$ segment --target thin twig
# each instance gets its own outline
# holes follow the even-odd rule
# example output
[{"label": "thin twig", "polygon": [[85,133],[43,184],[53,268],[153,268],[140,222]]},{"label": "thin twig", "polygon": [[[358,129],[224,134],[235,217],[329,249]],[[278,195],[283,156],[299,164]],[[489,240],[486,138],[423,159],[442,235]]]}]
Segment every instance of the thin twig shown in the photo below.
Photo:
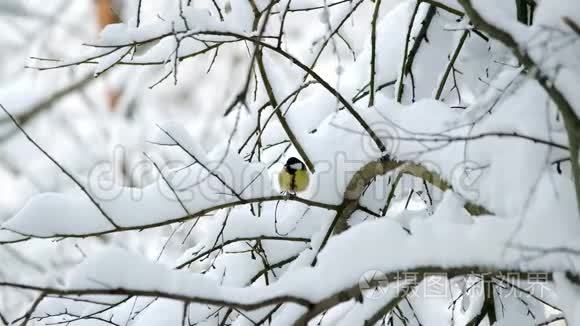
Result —
[{"label": "thin twig", "polygon": [[260,50],[257,55],[257,62],[260,72],[262,76],[263,83],[269,98],[270,102],[273,106],[277,108],[274,111],[281,125],[284,130],[290,141],[296,149],[301,157],[303,158],[305,163],[309,170],[313,173],[315,172],[314,165],[307,154],[302,146],[295,136],[278,106],[278,102],[274,94],[272,86],[270,83],[263,60],[263,56]]},{"label": "thin twig", "polygon": [[207,215],[212,212],[222,209],[255,203],[262,203],[272,201],[289,200],[299,202],[309,206],[318,207],[330,210],[338,210],[338,205],[329,204],[318,202],[292,195],[277,195],[273,196],[249,198],[220,204],[193,212],[191,215],[178,217],[171,219],[153,223],[119,227],[120,228],[101,231],[82,233],[55,234],[48,236],[40,236],[36,235],[32,236],[25,234],[6,228],[5,229],[28,237],[26,238],[5,242],[0,242],[0,244],[21,242],[29,240],[31,237],[36,238],[82,238],[94,236],[100,236],[106,234],[121,232],[133,230],[141,230],[163,226],[181,222]]},{"label": "thin twig", "polygon": [[[136,26],[137,27],[141,26],[140,25],[141,18],[142,0],[138,0],[137,9]],[[180,3],[181,5],[181,0]]]},{"label": "thin twig", "polygon": [[209,169],[209,167],[199,160],[197,158],[193,153],[183,146],[168,132],[164,129],[162,127],[158,126],[169,138],[173,141],[187,154],[195,161],[199,163],[201,167],[207,171],[211,175],[214,177],[223,185],[235,196],[240,200],[244,199],[227,183],[212,169]]},{"label": "thin twig", "polygon": [[21,126],[18,122],[4,106],[0,103],[0,108],[8,115],[14,124],[25,136],[28,140],[48,158],[68,177],[80,188],[94,205],[111,225],[116,229],[120,229],[119,225],[116,224],[113,220],[102,208],[90,194],[86,188],[69,172],[49,154],[29,136],[29,135]]},{"label": "thin twig", "polygon": [[25,326],[27,325],[29,320],[31,319],[32,315],[42,300],[45,298],[46,294],[45,292],[41,292],[41,294],[35,299],[30,307],[25,314],[24,313],[22,324],[21,322],[20,326]]},{"label": "thin twig", "polygon": [[406,37],[404,50],[402,63],[401,66],[401,71],[398,80],[398,88],[396,100],[400,103],[402,99],[405,72],[405,68],[408,54],[408,48],[411,36],[411,34],[414,23],[421,1],[417,1],[410,19]]},{"label": "thin twig", "polygon": [[435,95],[435,100],[439,100],[440,98],[448,77],[451,70],[454,66],[455,62],[458,57],[461,50],[469,33],[469,30],[465,30],[461,36],[459,40],[458,44],[448,64],[440,82],[437,91]]},{"label": "thin twig", "polygon": [[371,65],[370,80],[369,99],[368,106],[371,107],[374,105],[375,87],[376,62],[376,32],[377,24],[381,2],[381,0],[375,0],[375,6],[372,19],[371,28]]},{"label": "thin twig", "polygon": [[307,243],[311,240],[307,238],[293,237],[265,236],[259,236],[257,237],[249,237],[237,238],[224,241],[220,244],[215,243],[213,247],[197,254],[193,257],[175,267],[176,269],[180,269],[185,267],[202,258],[208,256],[213,252],[221,249],[227,245],[233,243],[244,241],[257,240],[274,240],[296,242],[303,242]]}]

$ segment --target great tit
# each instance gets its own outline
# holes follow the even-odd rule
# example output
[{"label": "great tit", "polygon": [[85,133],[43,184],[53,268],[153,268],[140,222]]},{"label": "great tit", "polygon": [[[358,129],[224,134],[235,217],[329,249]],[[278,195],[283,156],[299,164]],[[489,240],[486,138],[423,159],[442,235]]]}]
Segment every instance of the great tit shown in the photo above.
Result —
[{"label": "great tit", "polygon": [[280,172],[278,178],[279,184],[282,191],[290,193],[294,193],[304,191],[308,187],[309,181],[309,173],[306,169],[305,164],[298,159],[294,157],[290,157],[287,161],[283,168]]}]

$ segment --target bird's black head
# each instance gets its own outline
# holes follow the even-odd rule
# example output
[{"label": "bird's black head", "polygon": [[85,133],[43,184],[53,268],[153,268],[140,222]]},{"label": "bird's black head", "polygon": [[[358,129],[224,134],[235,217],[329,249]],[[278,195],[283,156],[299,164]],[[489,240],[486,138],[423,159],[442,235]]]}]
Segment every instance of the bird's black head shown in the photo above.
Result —
[{"label": "bird's black head", "polygon": [[304,163],[302,162],[298,159],[294,157],[290,157],[287,161],[284,167],[290,174],[294,174],[296,171],[305,169]]}]

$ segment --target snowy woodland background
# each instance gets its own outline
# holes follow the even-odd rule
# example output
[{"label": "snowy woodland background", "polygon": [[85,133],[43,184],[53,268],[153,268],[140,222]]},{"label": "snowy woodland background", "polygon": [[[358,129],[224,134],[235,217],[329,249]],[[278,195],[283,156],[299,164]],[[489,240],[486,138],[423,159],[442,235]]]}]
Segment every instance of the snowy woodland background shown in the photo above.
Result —
[{"label": "snowy woodland background", "polygon": [[[580,3],[576,0],[193,0],[74,0],[1,0],[0,11],[0,325],[580,325],[580,166]],[[307,192],[282,196],[275,181],[283,163],[292,155],[304,160],[312,176]]]}]

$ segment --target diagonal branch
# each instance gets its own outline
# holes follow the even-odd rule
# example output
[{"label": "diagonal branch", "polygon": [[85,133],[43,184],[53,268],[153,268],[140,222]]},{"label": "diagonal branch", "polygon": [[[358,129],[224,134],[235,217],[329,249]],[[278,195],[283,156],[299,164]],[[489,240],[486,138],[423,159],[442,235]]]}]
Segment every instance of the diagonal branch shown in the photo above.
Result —
[{"label": "diagonal branch", "polygon": [[325,80],[313,70],[288,53],[269,44],[252,38],[237,34],[232,34],[232,36],[240,37],[248,39],[283,56],[301,69],[306,72],[317,81],[326,89],[339,100],[339,101],[369,135],[381,151],[384,152],[386,148],[383,142],[354,108],[342,95],[338,90],[334,88]]},{"label": "diagonal branch", "polygon": [[32,316],[32,315],[37,308],[41,301],[46,297],[46,293],[45,292],[41,292],[41,293],[32,303],[30,307],[22,317],[13,322],[13,323],[17,321],[22,319],[23,320],[20,326],[26,326],[30,320]]},{"label": "diagonal branch", "polygon": [[387,149],[382,141],[354,108],[342,95],[338,90],[334,88],[324,79],[314,71],[289,53],[269,44],[257,39],[239,34],[226,32],[227,33],[217,32],[205,32],[209,34],[226,35],[237,37],[251,41],[259,45],[269,49],[281,55],[289,60],[298,67],[308,74],[317,81],[326,89],[339,100],[339,101],[369,135],[381,151],[382,153]]},{"label": "diagonal branch", "polygon": [[385,315],[395,308],[398,304],[410,294],[422,280],[422,278],[420,279],[414,280],[408,284],[404,284],[400,290],[397,296],[387,302],[387,304],[385,305],[368,319],[365,322],[365,326],[370,326],[375,325],[378,320]]},{"label": "diagonal branch", "polygon": [[580,26],[569,17],[563,17],[562,19],[565,24],[569,27],[579,36],[580,36]]},{"label": "diagonal branch", "polygon": [[483,303],[480,312],[471,319],[466,325],[469,326],[478,326],[483,320],[487,315],[490,325],[494,324],[497,320],[495,308],[495,301],[493,291],[494,291],[493,286],[492,277],[489,275],[485,275],[483,278],[483,283],[482,285],[484,289],[483,294]]},{"label": "diagonal branch", "polygon": [[236,197],[240,200],[244,199],[227,183],[217,173],[202,162],[198,160],[196,156],[183,146],[168,132],[159,126],[158,127],[173,141],[187,154],[204,169],[211,175],[214,177]]},{"label": "diagonal branch", "polygon": [[405,74],[411,73],[412,67],[414,60],[423,41],[429,43],[429,40],[427,34],[428,29],[436,13],[436,6],[430,6],[424,19],[421,23],[422,25],[420,30],[414,40],[413,45],[409,52],[405,65]]},{"label": "diagonal branch", "polygon": [[0,103],[0,108],[7,114],[14,124],[25,136],[28,140],[30,142],[48,158],[68,177],[78,186],[105,218],[116,230],[120,229],[120,226],[116,224],[113,220],[102,208],[90,194],[86,188],[69,172],[49,154],[29,136],[29,135],[21,126],[18,122],[4,106]]},{"label": "diagonal branch", "polygon": [[278,102],[274,94],[272,86],[269,80],[263,60],[262,51],[257,51],[257,62],[266,92],[268,95],[270,102],[275,109],[274,111],[281,125],[288,137],[293,146],[295,147],[299,154],[303,159],[309,170],[313,173],[315,172],[314,165],[306,153],[304,149],[293,133],[292,129],[291,129],[281,111],[281,108],[278,108]]},{"label": "diagonal branch", "polygon": [[[62,88],[57,90],[52,94],[48,97],[37,103],[28,110],[23,112],[15,113],[13,116],[22,124],[23,124],[42,111],[69,94],[77,90],[81,89],[95,79],[91,73],[78,80],[73,82],[66,86]],[[10,121],[9,117],[4,119],[0,119],[0,124]]]},{"label": "diagonal branch", "polygon": [[414,23],[421,1],[417,1],[414,8],[413,12],[411,15],[408,28],[406,37],[405,42],[403,57],[401,67],[401,71],[398,80],[398,88],[396,96],[396,100],[400,103],[402,100],[404,82],[405,70],[407,60],[408,56],[408,48],[411,36],[411,34]]},{"label": "diagonal branch", "polygon": [[461,36],[459,40],[458,44],[448,64],[440,82],[435,97],[436,101],[440,99],[442,92],[444,88],[450,72],[454,65],[464,44],[466,39],[469,34],[469,30],[465,30]]},{"label": "diagonal branch", "polygon": [[167,178],[162,172],[160,168],[156,162],[146,153],[143,153],[146,158],[152,163],[164,181],[168,186],[183,209],[185,213],[189,216],[191,214],[177,193],[175,189],[171,184]]}]

